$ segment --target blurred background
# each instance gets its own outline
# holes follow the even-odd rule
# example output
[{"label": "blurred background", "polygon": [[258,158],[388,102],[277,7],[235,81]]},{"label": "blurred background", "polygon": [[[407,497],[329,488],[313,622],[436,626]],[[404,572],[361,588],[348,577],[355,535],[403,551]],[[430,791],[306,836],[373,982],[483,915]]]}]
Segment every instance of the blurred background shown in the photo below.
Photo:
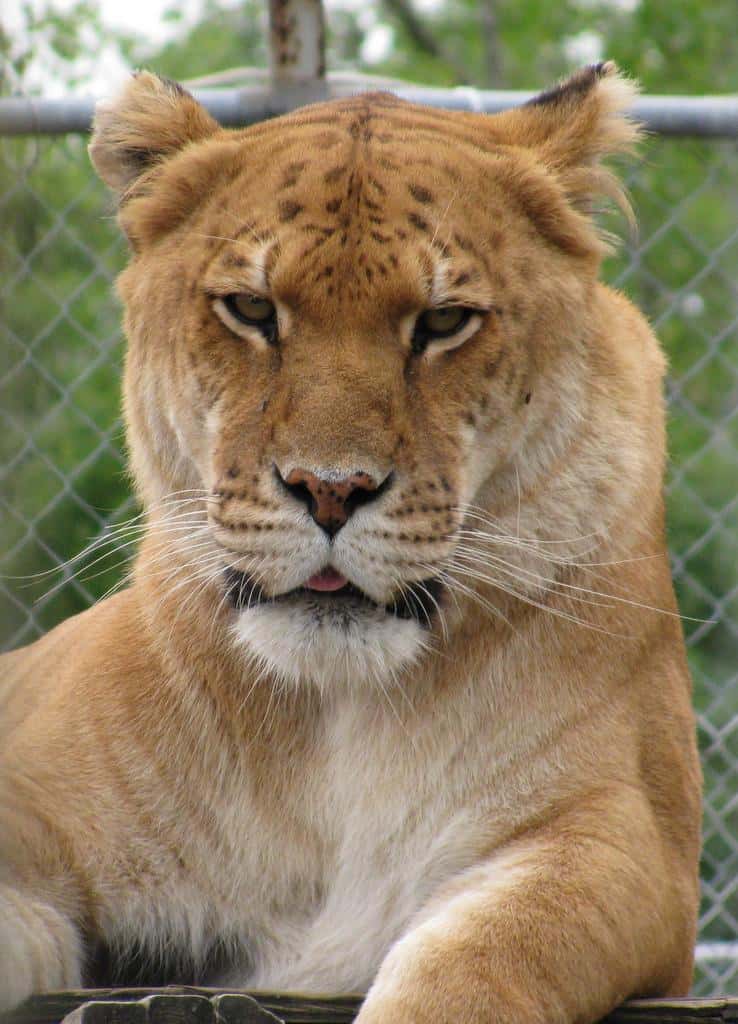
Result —
[{"label": "blurred background", "polygon": [[[17,579],[57,567],[138,511],[129,491],[118,405],[122,342],[111,284],[125,257],[108,198],[89,167],[84,134],[42,135],[0,136],[0,646],[18,647],[89,604],[120,582],[134,545],[112,543],[103,562],[94,553],[46,577]],[[696,994],[738,990],[738,174],[737,97],[731,133],[648,138],[638,161],[624,166],[641,230],[605,266],[605,277],[627,292],[650,317],[670,358],[669,535],[678,594],[685,621],[698,710],[707,795],[703,863],[703,900]],[[360,72],[434,86],[504,89],[541,89],[582,64],[612,57],[651,94],[705,95],[738,92],[738,2],[732,0],[373,0],[328,0],[326,54],[330,71]],[[105,95],[119,86],[131,68],[145,66],[170,77],[205,86],[255,81],[253,70],[268,65],[267,10],[261,2],[110,0],[49,3],[5,1],[0,19],[0,96]]]}]

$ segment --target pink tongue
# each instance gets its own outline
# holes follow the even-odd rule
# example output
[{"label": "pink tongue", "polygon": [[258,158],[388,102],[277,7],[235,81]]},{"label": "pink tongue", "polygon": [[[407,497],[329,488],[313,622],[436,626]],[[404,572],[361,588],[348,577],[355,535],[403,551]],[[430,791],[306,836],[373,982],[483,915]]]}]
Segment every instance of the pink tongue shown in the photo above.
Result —
[{"label": "pink tongue", "polygon": [[322,571],[310,577],[304,584],[306,588],[322,592],[336,591],[344,587],[348,582],[347,578],[331,568],[327,568]]}]

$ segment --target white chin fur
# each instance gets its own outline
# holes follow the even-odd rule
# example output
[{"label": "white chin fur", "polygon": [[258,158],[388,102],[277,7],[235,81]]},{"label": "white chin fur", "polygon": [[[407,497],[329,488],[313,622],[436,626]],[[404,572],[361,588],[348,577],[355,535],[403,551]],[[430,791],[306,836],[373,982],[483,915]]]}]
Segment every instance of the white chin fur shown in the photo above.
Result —
[{"label": "white chin fur", "polygon": [[400,619],[378,608],[342,609],[335,614],[320,600],[296,599],[281,603],[264,605],[240,611],[233,630],[237,643],[247,649],[264,671],[275,673],[282,684],[294,686],[309,683],[324,691],[341,686],[355,688],[369,685],[381,688],[396,681],[401,672],[415,661],[428,644],[427,632],[415,621]]}]

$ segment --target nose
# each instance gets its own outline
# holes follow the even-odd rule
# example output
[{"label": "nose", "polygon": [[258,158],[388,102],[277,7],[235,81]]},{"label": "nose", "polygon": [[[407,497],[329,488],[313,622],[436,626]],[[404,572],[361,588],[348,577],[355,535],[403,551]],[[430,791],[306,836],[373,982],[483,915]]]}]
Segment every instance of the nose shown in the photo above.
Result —
[{"label": "nose", "polygon": [[310,514],[316,523],[331,537],[339,531],[358,507],[377,499],[388,488],[391,478],[389,474],[380,484],[365,471],[358,471],[343,479],[336,479],[331,476],[323,476],[302,468],[292,469],[285,478],[275,466],[278,477],[291,494],[306,505]]}]

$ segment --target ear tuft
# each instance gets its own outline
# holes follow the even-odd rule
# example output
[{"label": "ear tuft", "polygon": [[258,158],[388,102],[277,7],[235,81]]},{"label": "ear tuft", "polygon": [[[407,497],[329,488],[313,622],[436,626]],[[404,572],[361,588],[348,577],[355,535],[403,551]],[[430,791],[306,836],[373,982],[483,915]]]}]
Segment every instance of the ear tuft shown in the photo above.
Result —
[{"label": "ear tuft", "polygon": [[177,83],[146,71],[141,71],[134,74],[118,97],[111,101],[103,101],[97,105],[89,151],[92,162],[103,181],[120,194],[125,191],[144,173],[188,144],[203,140],[218,131],[220,126],[190,94]]},{"label": "ear tuft", "polygon": [[639,135],[639,127],[625,115],[624,111],[631,106],[638,93],[637,86],[621,74],[614,62],[609,61],[582,69],[555,87],[531,99],[523,109],[528,115],[529,142],[542,148],[553,166],[565,167],[585,163],[591,164],[609,155],[631,150]]},{"label": "ear tuft", "polygon": [[553,105],[580,100],[590,92],[600,79],[607,77],[617,76],[617,68],[613,61],[599,63],[582,68],[553,87],[535,96],[527,102],[525,106],[538,106]]},{"label": "ear tuft", "polygon": [[591,213],[597,197],[604,196],[614,201],[633,225],[633,216],[624,188],[615,175],[600,162],[612,155],[631,152],[640,136],[640,127],[625,114],[638,93],[637,85],[622,75],[614,62],[608,61],[582,69],[553,88],[538,95],[523,106],[502,116],[507,119],[513,144],[535,150],[537,158],[557,177],[573,206],[583,212]]}]

